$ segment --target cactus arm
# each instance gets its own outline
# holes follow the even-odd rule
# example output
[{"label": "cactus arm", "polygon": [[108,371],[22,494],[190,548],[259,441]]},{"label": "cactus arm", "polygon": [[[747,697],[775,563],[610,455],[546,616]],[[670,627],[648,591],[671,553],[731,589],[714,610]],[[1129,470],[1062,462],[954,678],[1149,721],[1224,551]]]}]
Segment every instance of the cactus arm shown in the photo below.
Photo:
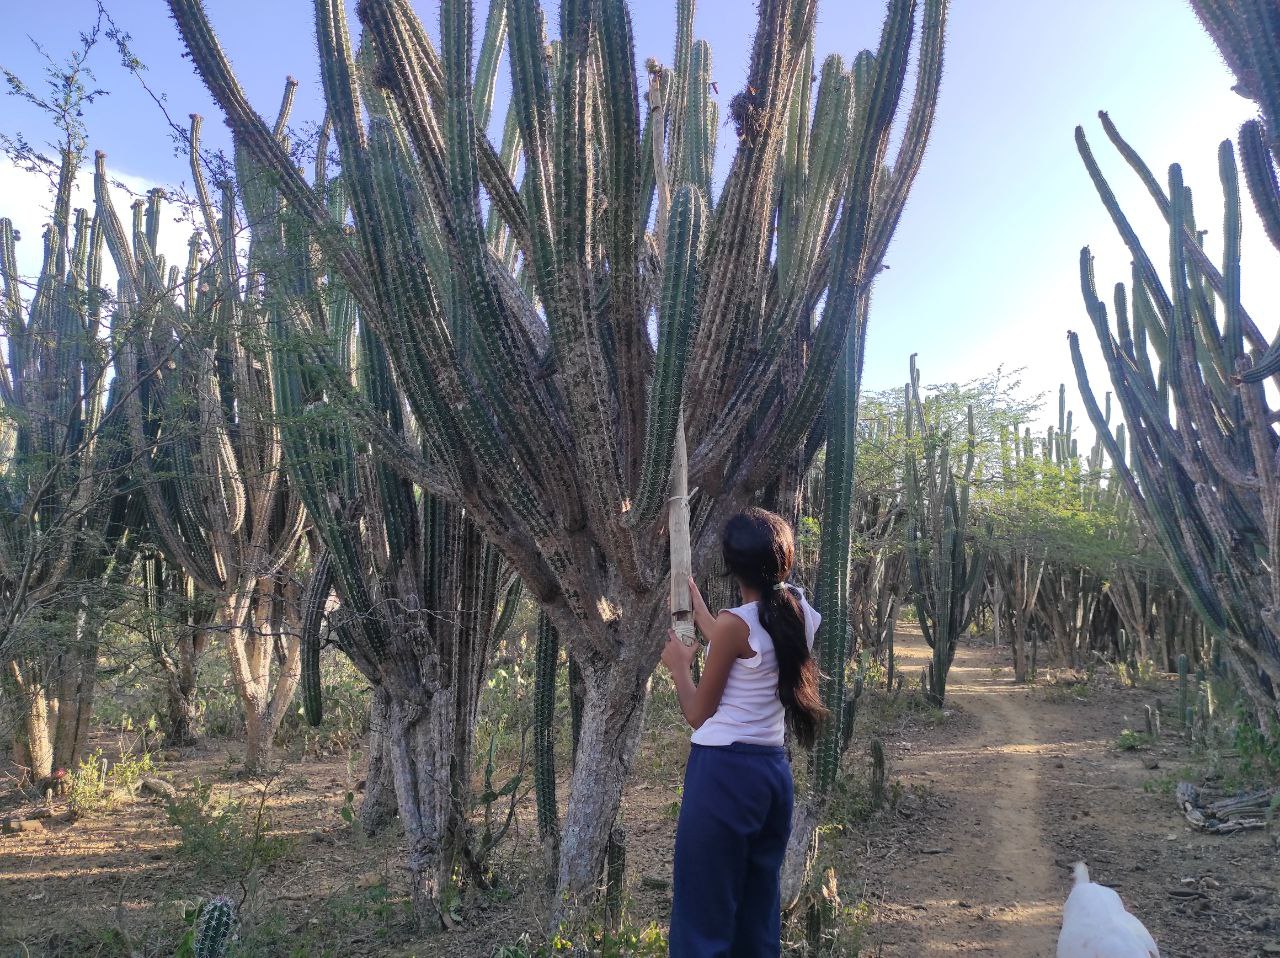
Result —
[{"label": "cactus arm", "polygon": [[649,415],[645,439],[644,469],[628,521],[637,524],[647,523],[656,516],[666,496],[671,476],[672,457],[680,419],[684,376],[691,341],[696,334],[699,263],[704,229],[705,209],[701,193],[691,184],[685,184],[676,191],[669,218],[662,291],[659,309],[659,340],[657,365],[651,385],[648,406]]},{"label": "cactus arm", "polygon": [[1251,120],[1242,125],[1239,135],[1239,146],[1245,178],[1259,218],[1272,244],[1280,250],[1280,188],[1271,152],[1266,142],[1262,126],[1257,120]]},{"label": "cactus arm", "polygon": [[1155,267],[1120,206],[1119,202],[1097,163],[1090,148],[1082,127],[1077,127],[1075,136],[1078,151],[1101,199],[1141,273],[1143,284],[1152,296],[1160,320],[1167,326],[1172,312],[1172,301]]},{"label": "cactus arm", "polygon": [[556,795],[555,749],[557,727],[555,721],[556,687],[559,653],[558,634],[549,617],[544,611],[539,615],[535,650],[534,757],[535,800],[539,834],[543,843],[552,846],[556,843],[559,829],[559,820]]},{"label": "cactus arm", "polygon": [[945,36],[950,0],[925,0],[921,21],[920,49],[912,105],[905,124],[902,140],[892,166],[892,171],[882,199],[878,201],[870,241],[870,261],[877,268],[884,258],[903,211],[910,188],[919,170],[932,129],[940,89],[944,63]]},{"label": "cactus arm", "polygon": [[820,731],[815,750],[814,765],[816,773],[815,792],[825,796],[836,782],[845,745],[846,670],[854,651],[849,623],[849,584],[858,389],[860,358],[857,345],[851,338],[845,343],[843,360],[833,380],[825,412],[826,438],[826,458],[824,466],[823,519],[820,535],[818,576],[816,594],[823,616],[822,637],[816,648],[819,670],[819,690],[830,717]]},{"label": "cactus arm", "polygon": [[[814,0],[773,0],[761,3],[745,89],[735,96],[729,111],[738,135],[738,147],[715,209],[707,241],[702,302],[702,333],[692,361],[692,391],[688,402],[690,436],[700,437],[725,405],[715,401],[716,393],[735,378],[724,374],[729,365],[737,360],[736,351],[723,348],[732,338],[732,328],[750,308],[757,290],[764,288],[763,273],[767,266],[769,217],[765,209],[774,202],[772,183],[778,159],[778,141],[785,136],[796,66],[805,56],[804,46],[792,44],[792,26],[797,18],[810,27],[817,7]],[[696,439],[690,463],[692,480],[700,474]],[[672,104],[672,116],[680,117],[683,96]]]},{"label": "cactus arm", "polygon": [[[482,136],[489,124],[498,71],[506,36],[506,4],[500,0],[490,4],[476,69],[472,106],[478,136]],[[504,161],[501,167],[510,178],[509,166]]]},{"label": "cactus arm", "polygon": [[323,719],[323,707],[319,661],[320,655],[320,631],[325,605],[332,587],[332,564],[328,553],[321,553],[315,560],[313,569],[302,599],[301,632],[301,681],[304,710],[307,721],[312,727],[321,726]]},{"label": "cactus arm", "polygon": [[609,328],[613,344],[620,426],[618,434],[619,458],[624,486],[631,489],[638,480],[644,464],[640,446],[645,426],[645,374],[654,354],[646,333],[645,310],[642,303],[639,270],[643,231],[636,228],[640,195],[639,108],[634,45],[630,16],[625,0],[602,0],[599,31],[603,78],[598,92],[605,112],[606,167],[604,177],[606,227],[603,233],[609,265]]},{"label": "cactus arm", "polygon": [[667,151],[666,162],[670,169],[680,171],[684,169],[683,155],[684,125],[688,114],[682,109],[687,100],[691,70],[695,8],[695,0],[676,0],[676,34],[671,73],[672,82],[667,100],[670,110],[667,121],[666,143]]},{"label": "cactus arm", "polygon": [[249,103],[219,45],[205,12],[202,0],[170,0],[170,10],[194,63],[214,98],[226,115],[236,140],[278,179],[281,190],[296,211],[303,215],[315,231],[317,241],[339,269],[364,310],[371,316],[378,312],[377,300],[367,285],[368,269],[347,241],[340,224],[331,221],[322,202],[308,186],[289,155]]},{"label": "cactus arm", "polygon": [[516,112],[525,159],[525,172],[522,184],[532,240],[532,254],[526,268],[531,268],[535,288],[544,304],[553,303],[557,269],[552,206],[554,192],[551,144],[552,98],[544,45],[542,11],[536,0],[508,0],[510,62],[513,108]]}]

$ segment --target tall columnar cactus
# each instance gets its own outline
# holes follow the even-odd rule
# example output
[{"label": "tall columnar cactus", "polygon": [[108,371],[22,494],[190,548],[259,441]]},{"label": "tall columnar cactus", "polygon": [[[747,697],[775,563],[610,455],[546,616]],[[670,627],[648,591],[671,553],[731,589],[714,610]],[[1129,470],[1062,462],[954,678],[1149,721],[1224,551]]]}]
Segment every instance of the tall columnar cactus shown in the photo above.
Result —
[{"label": "tall columnar cactus", "polygon": [[[208,194],[199,164],[199,118],[193,118],[191,133],[192,167],[212,257],[201,264],[197,239],[193,239],[186,271],[168,270],[156,251],[162,204],[160,191],[134,204],[132,227],[127,233],[111,205],[104,164],[99,156],[95,185],[106,245],[120,273],[120,309],[130,316],[132,327],[117,356],[116,375],[126,393],[125,410],[149,524],[164,555],[217,604],[216,629],[224,633],[236,691],[244,711],[247,735],[246,768],[260,772],[270,761],[272,740],[296,689],[299,675],[298,585],[292,573],[299,559],[306,515],[282,467],[278,414],[268,369],[262,319],[287,293],[280,257],[279,197],[245,154],[237,156],[239,197],[254,228],[241,275],[236,184],[224,181],[220,209]],[[282,130],[294,89],[290,82],[277,126]]]},{"label": "tall columnar cactus", "polygon": [[80,157],[71,149],[62,154],[51,223],[45,230],[42,267],[32,296],[26,297],[16,258],[17,233],[8,219],[0,219],[0,328],[5,362],[0,365],[0,658],[23,703],[27,762],[35,778],[46,778],[56,767],[73,767],[85,740],[97,663],[97,632],[131,560],[131,531],[138,524],[127,481],[129,451],[119,410],[123,388],[108,375],[111,352],[128,318],[112,308],[102,287],[102,211],[71,210],[72,185]]},{"label": "tall columnar cactus", "polygon": [[[539,0],[506,0],[505,12],[512,113],[499,150],[490,143],[476,107],[490,61],[472,65],[472,3],[442,0],[438,51],[407,0],[366,0],[357,6],[369,69],[357,66],[343,3],[315,0],[321,78],[352,208],[353,237],[329,218],[322,199],[242,93],[198,0],[169,0],[171,10],[198,71],[225,112],[239,148],[269,172],[382,345],[429,454],[413,479],[462,507],[515,566],[531,594],[549,614],[580,667],[585,691],[579,753],[563,824],[556,910],[562,915],[594,899],[622,789],[641,728],[646,684],[659,655],[669,597],[663,511],[677,443],[672,414],[683,410],[689,462],[692,555],[697,566],[712,549],[723,521],[764,489],[808,432],[826,396],[861,296],[883,257],[924,152],[939,79],[945,0],[889,0],[879,51],[859,56],[852,82],[865,85],[864,108],[813,113],[807,91],[816,0],[770,0],[762,4],[744,89],[728,105],[736,152],[718,196],[707,195],[719,123],[710,93],[710,51],[694,42],[692,0],[680,2],[675,63],[652,71],[659,96],[641,111],[630,16],[625,0],[560,3],[558,40],[548,55]],[[676,220],[683,193],[691,213],[703,208],[705,244],[689,256],[672,256],[666,223],[651,215],[664,187]],[[697,267],[694,312],[660,316],[656,345],[647,323],[673,270]],[[890,163],[885,150],[903,94],[919,6],[923,11],[917,87],[900,149]],[[370,434],[380,452],[388,437]]]},{"label": "tall columnar cactus", "polygon": [[[1208,630],[1219,638],[1223,658],[1250,701],[1264,731],[1280,719],[1280,584],[1269,569],[1280,552],[1280,486],[1273,405],[1265,389],[1280,370],[1280,350],[1271,346],[1241,302],[1241,206],[1235,150],[1229,140],[1219,146],[1219,170],[1224,199],[1222,266],[1216,266],[1202,243],[1180,165],[1170,166],[1167,190],[1103,113],[1105,131],[1151,195],[1169,227],[1169,276],[1163,280],[1094,158],[1081,128],[1076,140],[1085,165],[1133,260],[1132,283],[1114,287],[1115,329],[1095,286],[1091,253],[1084,248],[1080,261],[1082,291],[1129,434],[1127,459],[1093,395],[1076,335],[1070,334],[1071,353],[1087,409],[1133,503]],[[1263,117],[1245,123],[1238,136],[1241,159],[1254,204],[1273,243],[1280,251],[1280,190],[1276,179],[1277,92],[1280,88],[1274,42],[1280,7],[1274,0],[1242,0],[1230,3],[1199,0],[1194,3],[1239,79],[1238,91],[1257,100]]]},{"label": "tall columnar cactus", "polygon": [[986,551],[973,545],[969,511],[975,452],[974,420],[971,407],[967,416],[968,441],[958,477],[951,466],[951,428],[932,420],[919,392],[919,375],[913,355],[905,395],[907,410],[907,455],[905,469],[908,520],[907,545],[913,593],[921,629],[933,655],[926,672],[928,698],[939,707],[944,701],[947,677],[960,639],[974,618],[985,580]]},{"label": "tall columnar cactus", "polygon": [[559,823],[556,789],[555,758],[555,745],[558,731],[555,722],[556,683],[558,669],[559,643],[555,627],[548,616],[540,613],[535,651],[534,726],[534,776],[536,808],[539,833],[550,863],[554,866],[558,857]]},{"label": "tall columnar cactus", "polygon": [[[331,591],[340,603],[328,616],[329,635],[375,687],[381,722],[380,752],[369,760],[390,770],[408,846],[408,863],[418,917],[437,923],[451,921],[441,897],[458,864],[469,861],[466,812],[472,804],[470,768],[477,708],[494,640],[510,625],[520,582],[464,511],[398,473],[350,420],[353,408],[376,421],[379,433],[410,449],[418,440],[404,415],[405,395],[393,377],[384,345],[361,318],[346,283],[314,260],[294,211],[282,206],[281,257],[291,265],[296,301],[312,303],[313,328],[300,324],[290,296],[269,300],[270,364],[285,464],[313,525],[315,559],[305,599],[302,626],[304,708],[313,723],[320,720],[319,632]],[[322,149],[316,172],[333,223],[342,223],[348,211],[341,181],[329,180]],[[455,314],[463,307],[453,286],[446,290],[445,312]],[[390,109],[384,101],[375,101],[372,110]]]},{"label": "tall columnar cactus", "polygon": [[[1030,676],[1029,636],[1031,623],[1039,601],[1040,589],[1048,556],[1046,548],[1037,543],[1027,543],[1011,537],[1009,544],[993,545],[989,553],[989,564],[996,588],[993,613],[1008,636],[1012,654],[1015,682],[1025,682]],[[1039,457],[1030,454],[1029,434],[1025,443],[1014,428],[1012,435],[1003,429],[1000,438],[1001,478],[1004,493],[1012,498],[1021,495],[1029,484],[1038,485],[1042,482]]]},{"label": "tall columnar cactus", "polygon": [[[1081,562],[1078,556],[1068,554],[1047,556],[1035,609],[1036,616],[1053,642],[1059,661],[1071,666],[1080,666],[1087,649],[1091,623],[1096,610],[1103,597],[1105,582],[1097,563]],[[1065,384],[1059,389],[1057,426],[1049,429],[1042,449],[1043,471],[1052,500],[1062,508],[1086,513],[1106,507],[1101,496],[1104,453],[1101,443],[1096,441],[1087,457],[1080,454],[1073,426],[1073,415],[1066,407]],[[1035,670],[1032,662],[1030,670],[1033,679]]]}]

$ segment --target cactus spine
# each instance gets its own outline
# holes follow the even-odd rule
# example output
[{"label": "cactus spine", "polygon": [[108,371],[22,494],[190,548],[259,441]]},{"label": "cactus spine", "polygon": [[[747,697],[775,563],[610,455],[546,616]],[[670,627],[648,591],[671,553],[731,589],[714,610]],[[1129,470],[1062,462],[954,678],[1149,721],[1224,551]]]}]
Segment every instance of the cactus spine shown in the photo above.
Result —
[{"label": "cactus spine", "polygon": [[[745,88],[729,105],[736,153],[720,195],[706,195],[718,124],[709,93],[710,52],[693,37],[693,0],[679,2],[675,63],[653,72],[665,106],[641,117],[630,16],[625,0],[560,3],[558,45],[548,58],[539,0],[508,0],[505,7],[514,122],[500,154],[477,121],[476,94],[490,67],[472,65],[471,2],[441,2],[438,52],[407,0],[367,0],[358,9],[372,71],[358,68],[342,3],[315,0],[321,78],[352,209],[354,236],[349,239],[241,91],[198,0],[171,0],[169,5],[196,67],[226,114],[238,146],[269,172],[380,342],[430,455],[416,465],[367,422],[357,424],[378,450],[397,449],[397,467],[467,513],[511,562],[582,665],[586,710],[565,820],[555,909],[562,914],[592,903],[605,868],[606,847],[640,729],[641,701],[664,636],[650,625],[670,602],[661,513],[677,449],[669,423],[683,410],[691,488],[703,490],[691,504],[690,553],[700,566],[725,520],[772,480],[820,413],[863,291],[879,265],[922,157],[940,76],[944,0],[888,0],[879,53],[858,58],[865,110],[828,122],[849,127],[846,148],[828,155],[827,190],[804,215],[795,255],[776,260],[782,148],[795,111],[810,112],[807,99],[793,95],[815,24],[816,0],[787,0],[761,5]],[[658,375],[646,320],[682,269],[697,266],[697,291],[687,323],[662,323],[670,345]],[[669,248],[666,222],[649,231],[654,196],[665,182],[672,221],[702,205],[707,241],[688,255]],[[885,147],[904,92],[918,9],[923,9],[918,78],[902,146],[890,160]],[[817,170],[797,144],[795,170]],[[480,186],[493,201],[482,211]]]}]

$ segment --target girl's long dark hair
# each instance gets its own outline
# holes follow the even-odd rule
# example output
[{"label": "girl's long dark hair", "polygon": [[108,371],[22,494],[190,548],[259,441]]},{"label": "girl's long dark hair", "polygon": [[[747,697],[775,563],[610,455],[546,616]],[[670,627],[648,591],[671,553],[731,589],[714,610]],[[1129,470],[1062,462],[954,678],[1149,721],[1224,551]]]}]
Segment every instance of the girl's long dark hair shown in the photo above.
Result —
[{"label": "girl's long dark hair", "polygon": [[752,508],[733,516],[726,524],[721,541],[726,569],[743,584],[760,593],[759,620],[773,641],[779,670],[779,695],[794,736],[806,749],[813,747],[818,727],[828,714],[818,692],[818,674],[808,646],[804,613],[795,591],[791,587],[775,588],[791,574],[795,550],[793,532],[788,523],[776,514],[760,508]]}]

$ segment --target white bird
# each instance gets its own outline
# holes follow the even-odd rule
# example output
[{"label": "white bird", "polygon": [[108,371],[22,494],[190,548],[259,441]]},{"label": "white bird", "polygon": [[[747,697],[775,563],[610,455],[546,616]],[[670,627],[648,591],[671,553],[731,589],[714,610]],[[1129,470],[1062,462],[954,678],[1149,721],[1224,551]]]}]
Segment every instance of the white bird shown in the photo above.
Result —
[{"label": "white bird", "polygon": [[1127,911],[1119,895],[1112,889],[1090,881],[1088,869],[1082,861],[1074,865],[1074,885],[1064,906],[1062,927],[1057,946],[1057,958],[1160,958],[1157,944],[1142,922]]}]

